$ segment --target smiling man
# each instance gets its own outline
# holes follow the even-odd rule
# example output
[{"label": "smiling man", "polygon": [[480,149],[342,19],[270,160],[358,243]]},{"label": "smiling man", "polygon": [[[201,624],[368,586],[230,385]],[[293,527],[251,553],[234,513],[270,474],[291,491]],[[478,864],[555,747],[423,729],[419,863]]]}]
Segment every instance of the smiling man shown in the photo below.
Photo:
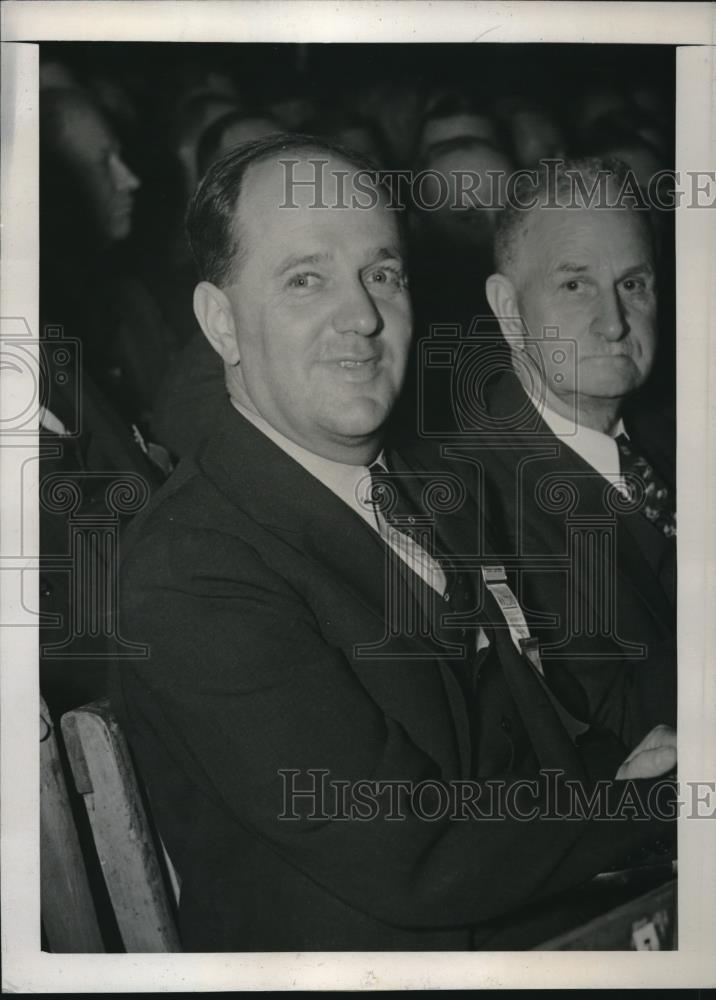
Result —
[{"label": "smiling man", "polygon": [[618,161],[593,159],[563,163],[553,180],[542,170],[538,184],[517,193],[517,203],[535,205],[528,211],[513,207],[504,214],[496,238],[496,272],[487,279],[486,292],[511,352],[512,368],[487,392],[487,413],[500,444],[484,456],[487,480],[499,503],[502,536],[508,540],[510,554],[521,559],[523,594],[532,610],[558,618],[540,629],[547,674],[556,686],[567,672],[582,679],[592,710],[618,727],[623,722],[625,687],[640,691],[644,719],[675,720],[675,596],[676,534],[673,430],[663,414],[645,407],[639,395],[653,368],[657,344],[657,266],[650,218],[618,197],[628,169]]},{"label": "smiling man", "polygon": [[[225,363],[229,396],[212,436],[195,460],[186,460],[134,527],[123,564],[123,630],[148,648],[146,659],[117,671],[114,698],[146,782],[161,835],[181,878],[180,927],[184,948],[197,951],[432,950],[532,946],[560,928],[586,917],[570,890],[670,830],[669,820],[648,812],[636,823],[633,806],[612,822],[626,779],[634,778],[633,794],[647,793],[675,764],[674,731],[656,727],[633,751],[608,729],[577,727],[549,692],[520,643],[525,636],[505,614],[474,559],[467,565],[476,516],[458,469],[401,454],[386,439],[386,426],[403,381],[412,323],[398,222],[375,181],[371,208],[324,207],[365,189],[364,167],[347,153],[307,137],[280,136],[237,148],[210,169],[192,201],[187,228],[203,279],[195,291],[195,311],[204,332]],[[565,778],[589,796],[604,778],[604,813],[585,815],[571,809]],[[290,159],[296,185],[287,208],[285,166]],[[321,198],[313,185],[318,161],[323,161]],[[541,774],[550,773],[558,791],[541,787]],[[571,816],[555,824],[556,802]]]},{"label": "smiling man", "polygon": [[[226,273],[208,262],[209,281],[202,281],[195,291],[195,312],[206,336],[225,362],[229,394],[235,406],[250,420],[272,428],[297,445],[327,459],[356,466],[367,465],[376,455],[381,434],[403,382],[411,333],[411,314],[399,232],[390,213],[348,207],[337,210],[312,206],[319,193],[330,206],[337,193],[337,171],[345,167],[333,157],[319,169],[318,157],[298,163],[290,173],[278,160],[253,170],[247,180],[248,195],[240,201],[234,225],[241,234],[236,260]],[[295,184],[294,207],[281,207],[288,179]],[[214,185],[222,183],[220,171]]]}]

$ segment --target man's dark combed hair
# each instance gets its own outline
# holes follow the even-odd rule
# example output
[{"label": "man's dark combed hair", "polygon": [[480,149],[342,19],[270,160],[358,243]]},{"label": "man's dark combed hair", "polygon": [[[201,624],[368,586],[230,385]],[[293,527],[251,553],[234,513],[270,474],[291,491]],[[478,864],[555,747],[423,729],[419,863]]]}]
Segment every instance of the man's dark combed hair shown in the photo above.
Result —
[{"label": "man's dark combed hair", "polygon": [[[536,170],[520,176],[515,186],[513,197],[507,199],[506,206],[499,216],[494,243],[494,260],[497,271],[507,275],[513,266],[517,256],[519,244],[525,236],[531,212],[540,206],[546,204],[553,208],[564,207],[581,207],[573,201],[575,190],[575,177],[579,177],[588,191],[603,177],[609,184],[616,184],[620,189],[633,175],[628,165],[617,157],[585,157],[566,160],[550,168],[543,164]],[[651,238],[654,241],[654,234],[648,213],[640,211]],[[523,208],[532,198],[538,203],[532,208]],[[623,210],[632,210],[625,205]]]},{"label": "man's dark combed hair", "polygon": [[341,159],[359,171],[379,175],[378,168],[365,157],[323,138],[297,133],[276,133],[263,138],[236,146],[210,166],[190,202],[186,217],[186,228],[189,241],[198,269],[200,278],[220,287],[230,283],[235,259],[240,259],[242,251],[234,227],[234,219],[244,177],[249,167],[283,153],[309,152]]}]

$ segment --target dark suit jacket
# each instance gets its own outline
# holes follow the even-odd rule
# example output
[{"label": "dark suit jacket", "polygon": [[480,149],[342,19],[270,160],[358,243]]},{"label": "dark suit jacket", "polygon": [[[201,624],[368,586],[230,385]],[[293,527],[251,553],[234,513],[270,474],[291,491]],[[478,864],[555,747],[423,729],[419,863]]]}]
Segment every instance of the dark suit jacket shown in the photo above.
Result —
[{"label": "dark suit jacket", "polygon": [[[675,542],[664,537],[637,509],[625,510],[611,502],[608,483],[563,440],[555,436],[528,399],[515,375],[503,375],[487,393],[486,417],[473,446],[457,449],[471,454],[481,470],[483,499],[493,511],[493,528],[506,562],[514,567],[518,590],[535,634],[540,637],[546,673],[554,687],[570,699],[564,688],[568,678],[578,678],[587,700],[570,702],[573,712],[595,718],[619,733],[628,744],[635,744],[655,723],[676,723]],[[669,485],[675,501],[673,431],[661,415],[636,410],[624,416],[631,439]]]},{"label": "dark suit jacket", "polygon": [[[409,781],[534,777],[541,768],[558,768],[586,785],[614,773],[626,750],[610,733],[597,732],[578,750],[567,737],[548,698],[505,632],[491,625],[503,619],[486,594],[480,616],[498,652],[470,681],[477,693],[470,699],[457,671],[474,663],[455,664],[439,653],[438,640],[386,630],[385,597],[386,546],[360,517],[227,405],[214,434],[196,462],[187,459],[140,517],[124,552],[122,630],[127,637],[150,646],[148,659],[118,668],[113,695],[147,785],[160,830],[182,880],[180,925],[187,950],[460,949],[495,946],[496,929],[506,917],[514,930],[523,908],[584,881],[669,827],[660,821],[451,820],[448,814],[431,822],[409,812],[400,820],[314,819],[305,800],[295,804],[300,819],[278,818],[284,810],[285,770],[298,771],[296,786],[310,786],[309,769],[327,770],[331,780]],[[468,508],[436,519],[436,533],[447,550],[457,551],[475,536],[475,511]],[[417,503],[426,470],[394,453],[391,462],[397,472],[413,470],[419,482],[411,487]],[[530,944],[549,935],[532,930]]]}]

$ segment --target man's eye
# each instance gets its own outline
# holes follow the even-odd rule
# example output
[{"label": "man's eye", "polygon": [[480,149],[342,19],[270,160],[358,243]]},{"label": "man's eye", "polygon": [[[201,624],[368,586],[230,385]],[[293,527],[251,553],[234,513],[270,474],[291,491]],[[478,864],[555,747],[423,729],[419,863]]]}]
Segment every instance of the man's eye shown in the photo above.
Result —
[{"label": "man's eye", "polygon": [[584,286],[584,282],[578,279],[571,279],[563,283],[564,288],[569,291],[578,291]]},{"label": "man's eye", "polygon": [[301,273],[291,277],[288,282],[288,287],[299,289],[303,290],[315,286],[319,279],[319,275],[312,273]]},{"label": "man's eye", "polygon": [[631,278],[624,280],[623,285],[624,289],[628,291],[636,291],[640,292],[645,290],[646,286],[646,283],[644,279]]},{"label": "man's eye", "polygon": [[407,277],[401,268],[395,267],[382,267],[372,271],[367,275],[367,279],[371,284],[384,285],[389,287],[402,288],[407,285]]}]

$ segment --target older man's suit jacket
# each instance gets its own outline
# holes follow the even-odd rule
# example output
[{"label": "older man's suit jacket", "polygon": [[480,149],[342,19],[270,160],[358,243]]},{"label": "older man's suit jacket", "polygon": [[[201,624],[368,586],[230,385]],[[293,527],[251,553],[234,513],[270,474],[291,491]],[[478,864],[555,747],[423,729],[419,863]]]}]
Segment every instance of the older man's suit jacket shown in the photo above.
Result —
[{"label": "older man's suit jacket", "polygon": [[[655,819],[636,821],[454,820],[439,811],[440,792],[425,790],[439,817],[432,822],[403,809],[401,818],[329,819],[342,807],[316,805],[306,799],[285,800],[286,787],[310,788],[321,770],[332,780],[409,782],[533,778],[540,768],[560,770],[589,789],[596,778],[613,776],[627,749],[613,734],[595,729],[578,748],[572,743],[535,675],[513,645],[493,601],[476,580],[481,620],[496,651],[483,662],[449,660],[438,638],[385,627],[386,545],[357,514],[227,405],[201,456],[185,461],[135,525],[124,555],[121,631],[133,641],[147,643],[147,658],[118,668],[113,691],[166,845],[182,879],[180,926],[187,950],[438,950],[496,946],[500,930],[534,920],[534,905],[588,879],[669,830],[669,824]],[[462,551],[477,537],[475,511],[465,508],[436,519],[436,534],[445,550]],[[417,476],[411,490],[417,503],[431,465],[391,455],[393,469]],[[533,927],[524,946],[549,936]],[[361,796],[353,785],[346,801],[355,806]],[[609,793],[618,796],[624,786],[612,782]]]},{"label": "older man's suit jacket", "polygon": [[[516,376],[504,374],[486,394],[485,421],[463,437],[477,443],[457,449],[471,456],[480,468],[482,496],[493,512],[493,529],[506,563],[515,568],[519,593],[535,635],[539,636],[546,673],[553,687],[563,694],[575,714],[595,718],[621,734],[627,743],[636,743],[655,723],[676,723],[676,674],[675,607],[676,545],[649,522],[640,510],[623,506],[605,479],[569,447],[569,439],[556,437],[528,399]],[[669,487],[675,503],[673,429],[662,415],[635,409],[624,416],[633,445],[645,455]],[[576,689],[564,690],[568,679],[578,678],[586,699],[570,700]]]}]

